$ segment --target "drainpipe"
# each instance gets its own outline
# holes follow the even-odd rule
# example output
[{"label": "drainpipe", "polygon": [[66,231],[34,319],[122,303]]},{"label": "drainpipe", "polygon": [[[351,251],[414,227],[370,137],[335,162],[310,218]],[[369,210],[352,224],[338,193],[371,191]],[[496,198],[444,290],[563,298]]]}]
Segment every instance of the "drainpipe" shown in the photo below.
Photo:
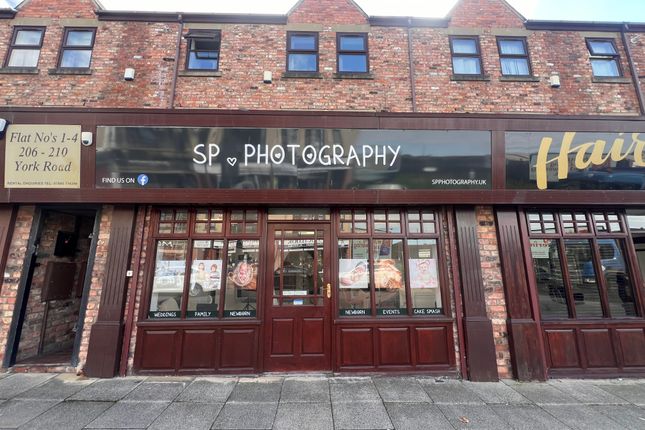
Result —
[{"label": "drainpipe", "polygon": [[626,32],[629,28],[628,23],[623,23],[623,25],[621,28],[621,33],[622,41],[626,51],[627,59],[629,64],[633,82],[636,90],[637,99],[639,104],[640,116],[645,116],[645,107],[643,99],[643,94],[642,89],[637,71],[634,64],[632,56],[631,49],[626,36]]},{"label": "drainpipe", "polygon": [[180,14],[178,16],[179,25],[180,23],[177,39],[175,57],[175,65],[171,87],[171,96],[169,106],[170,109],[174,109],[175,96],[176,90],[177,79],[180,59],[179,58],[181,42],[184,27],[183,16],[184,15]]},{"label": "drainpipe", "polygon": [[407,33],[408,45],[409,73],[409,76],[411,88],[412,108],[412,112],[417,112],[416,99],[416,91],[415,74],[413,57],[412,46],[412,38],[411,31],[412,19],[410,16],[408,19]]}]

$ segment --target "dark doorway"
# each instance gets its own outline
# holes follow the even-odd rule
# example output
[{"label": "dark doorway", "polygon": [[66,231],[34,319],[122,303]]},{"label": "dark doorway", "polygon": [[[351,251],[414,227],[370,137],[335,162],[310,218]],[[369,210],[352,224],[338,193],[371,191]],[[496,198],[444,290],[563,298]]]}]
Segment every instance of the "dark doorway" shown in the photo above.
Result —
[{"label": "dark doorway", "polygon": [[31,366],[68,366],[76,364],[82,328],[86,300],[84,296],[87,274],[91,269],[94,252],[94,244],[96,211],[71,208],[42,208],[38,222],[34,222],[35,235],[32,255],[28,255],[25,262],[29,270],[23,271],[24,281],[24,292],[21,303],[17,304],[23,310],[18,317],[10,365]]}]

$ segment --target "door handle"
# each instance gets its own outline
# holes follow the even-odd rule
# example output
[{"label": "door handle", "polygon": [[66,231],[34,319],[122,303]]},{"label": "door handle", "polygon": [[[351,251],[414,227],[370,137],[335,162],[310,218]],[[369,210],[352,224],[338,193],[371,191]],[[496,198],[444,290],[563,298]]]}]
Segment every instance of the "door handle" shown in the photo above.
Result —
[{"label": "door handle", "polygon": [[327,283],[326,288],[326,295],[328,299],[330,299],[332,295],[332,288],[330,283]]}]

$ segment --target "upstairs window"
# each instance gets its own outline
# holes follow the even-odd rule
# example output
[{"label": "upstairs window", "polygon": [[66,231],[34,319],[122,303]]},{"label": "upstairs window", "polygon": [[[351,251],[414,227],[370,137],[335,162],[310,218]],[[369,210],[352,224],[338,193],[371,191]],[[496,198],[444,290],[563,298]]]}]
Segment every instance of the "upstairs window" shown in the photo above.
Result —
[{"label": "upstairs window", "polygon": [[523,38],[498,38],[497,40],[501,66],[502,76],[529,76],[531,73],[526,40]]},{"label": "upstairs window", "polygon": [[38,63],[40,51],[42,46],[43,37],[45,29],[42,27],[16,27],[13,34],[7,60],[6,67],[27,68],[36,68]]},{"label": "upstairs window", "polygon": [[219,58],[221,42],[221,34],[219,30],[202,30],[200,31],[191,31],[185,36],[188,42],[186,66],[186,70],[202,70],[217,71],[219,68]]},{"label": "upstairs window", "polygon": [[594,77],[621,77],[621,72],[619,64],[619,55],[613,40],[611,39],[586,39],[587,45],[590,55],[590,59]]},{"label": "upstairs window", "polygon": [[369,73],[367,33],[339,33],[337,36],[337,61],[338,73]]},{"label": "upstairs window", "polygon": [[92,52],[94,44],[96,29],[90,29],[66,28],[64,34],[59,63],[59,68],[74,69],[86,69],[90,67]]},{"label": "upstairs window", "polygon": [[456,75],[483,75],[481,57],[481,53],[479,45],[479,41],[477,37],[460,37],[451,37],[450,42],[452,58],[453,73]]},{"label": "upstairs window", "polygon": [[287,71],[292,72],[318,72],[318,33],[291,32],[287,32]]}]

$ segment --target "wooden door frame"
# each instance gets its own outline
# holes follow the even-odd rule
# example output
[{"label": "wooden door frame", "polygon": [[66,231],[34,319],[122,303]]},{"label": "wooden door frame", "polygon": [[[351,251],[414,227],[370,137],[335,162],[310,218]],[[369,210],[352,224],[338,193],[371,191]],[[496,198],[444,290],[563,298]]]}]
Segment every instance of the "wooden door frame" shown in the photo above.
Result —
[{"label": "wooden door frame", "polygon": [[[332,276],[332,234],[331,221],[281,221],[267,222],[265,241],[265,249],[266,261],[264,271],[264,283],[261,289],[265,295],[259,300],[263,302],[262,318],[263,326],[261,338],[261,368],[266,370],[271,348],[272,331],[271,322],[273,303],[273,261],[274,255],[273,242],[275,229],[287,227],[296,230],[323,230],[323,268],[324,272],[322,289],[327,283],[332,285],[332,297],[327,299],[322,291],[320,294],[323,299],[323,312],[327,320],[324,335],[328,339],[323,339],[328,353],[328,361],[323,372],[330,372],[334,370],[335,363],[334,356],[335,351],[333,338],[334,328],[334,321],[333,314],[335,297]],[[302,369],[305,373],[309,369]]]}]

